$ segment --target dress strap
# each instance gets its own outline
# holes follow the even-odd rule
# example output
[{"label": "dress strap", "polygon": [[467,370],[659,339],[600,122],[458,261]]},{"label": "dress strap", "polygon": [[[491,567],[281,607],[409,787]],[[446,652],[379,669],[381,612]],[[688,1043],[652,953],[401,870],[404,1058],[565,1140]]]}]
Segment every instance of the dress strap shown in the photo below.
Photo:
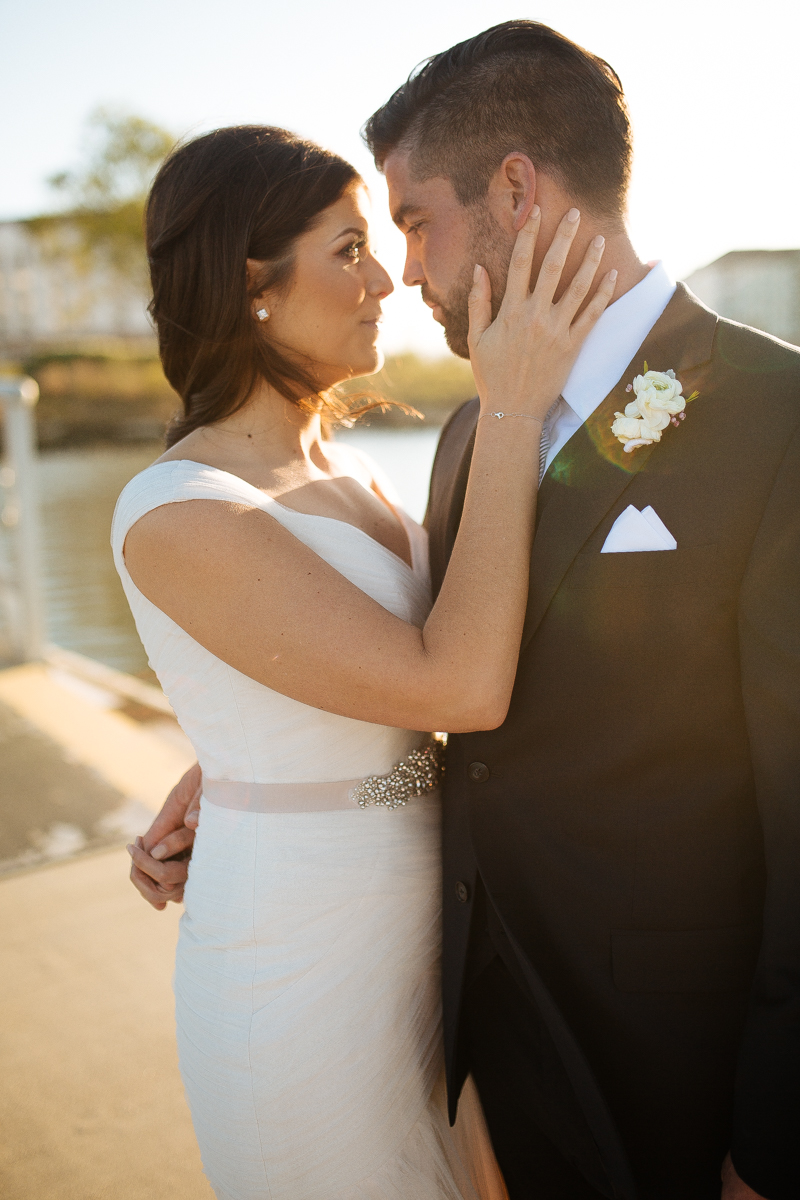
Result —
[{"label": "dress strap", "polygon": [[129,482],[118,499],[112,524],[111,541],[117,567],[124,571],[123,548],[128,532],[146,513],[167,504],[193,500],[219,500],[242,504],[275,514],[276,502],[264,492],[234,474],[190,460],[175,460],[152,464]]}]

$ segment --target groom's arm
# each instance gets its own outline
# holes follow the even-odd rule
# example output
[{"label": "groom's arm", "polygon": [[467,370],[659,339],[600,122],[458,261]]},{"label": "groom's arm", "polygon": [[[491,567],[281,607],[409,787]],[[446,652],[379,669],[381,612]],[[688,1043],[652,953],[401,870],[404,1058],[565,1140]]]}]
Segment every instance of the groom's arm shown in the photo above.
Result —
[{"label": "groom's arm", "polygon": [[767,880],[762,946],[739,1063],[731,1159],[738,1175],[758,1194],[770,1200],[793,1200],[800,1195],[800,1152],[797,1145],[800,1126],[800,427],[787,448],[755,541],[741,595],[740,610],[740,647],[743,694],[764,840]]}]

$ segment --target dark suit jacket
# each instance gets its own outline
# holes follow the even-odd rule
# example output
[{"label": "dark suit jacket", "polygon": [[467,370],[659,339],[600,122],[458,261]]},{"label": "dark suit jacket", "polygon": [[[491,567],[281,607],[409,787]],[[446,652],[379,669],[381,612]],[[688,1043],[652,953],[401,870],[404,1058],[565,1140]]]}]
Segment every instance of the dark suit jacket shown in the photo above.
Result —
[{"label": "dark suit jacket", "polygon": [[[556,457],[540,488],[528,607],[516,684],[507,720],[498,730],[450,737],[445,787],[444,966],[445,1033],[452,1103],[469,1068],[459,1041],[459,1016],[475,884],[482,880],[500,923],[526,965],[554,1004],[544,1025],[563,1019],[567,1035],[554,1033],[562,1061],[575,1051],[568,1073],[599,1144],[605,1127],[618,1132],[640,1196],[688,1199],[719,1194],[719,1163],[730,1145],[739,1175],[768,1200],[797,1200],[800,1187],[800,351],[714,315],[681,285],[618,385]],[[434,588],[440,586],[460,520],[477,414],[477,400],[458,410],[443,433],[433,472],[428,523]],[[626,454],[609,429],[645,359],[653,370],[675,369],[686,394],[700,390],[680,427],[668,427],[660,443]],[[616,518],[629,505],[652,506],[678,541],[676,551],[602,554],[600,548]],[[617,1151],[600,1146],[614,1195],[634,1191],[609,1162]]]}]

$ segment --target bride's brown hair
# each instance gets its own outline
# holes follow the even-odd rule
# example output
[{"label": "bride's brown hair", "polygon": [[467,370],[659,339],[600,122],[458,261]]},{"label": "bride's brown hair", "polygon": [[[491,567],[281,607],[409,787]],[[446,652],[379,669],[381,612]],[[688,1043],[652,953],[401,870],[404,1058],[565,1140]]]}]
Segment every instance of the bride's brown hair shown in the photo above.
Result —
[{"label": "bride's brown hair", "polygon": [[[254,319],[250,302],[265,289],[290,285],[293,264],[292,245],[297,237],[312,227],[317,217],[361,179],[355,169],[340,157],[283,129],[264,126],[242,126],[216,130],[177,148],[163,163],[152,185],[146,208],[146,236],[153,295],[149,310],[157,329],[160,355],[166,377],[183,402],[183,415],[175,418],[166,432],[169,446],[199,427],[216,423],[242,408],[260,377],[297,406],[337,417],[346,414],[347,405],[319,388],[311,369],[291,360]],[[246,259],[262,261],[263,269],[248,289]]]}]

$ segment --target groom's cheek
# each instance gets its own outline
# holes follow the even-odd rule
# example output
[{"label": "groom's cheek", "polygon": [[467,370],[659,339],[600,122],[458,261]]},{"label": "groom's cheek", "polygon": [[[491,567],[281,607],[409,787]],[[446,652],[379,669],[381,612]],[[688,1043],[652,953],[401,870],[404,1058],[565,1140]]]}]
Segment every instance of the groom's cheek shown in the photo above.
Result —
[{"label": "groom's cheek", "polygon": [[462,229],[448,229],[444,222],[434,223],[420,236],[420,263],[427,285],[433,296],[445,301],[465,274],[469,277],[470,284],[475,263],[471,261],[470,242]]}]

